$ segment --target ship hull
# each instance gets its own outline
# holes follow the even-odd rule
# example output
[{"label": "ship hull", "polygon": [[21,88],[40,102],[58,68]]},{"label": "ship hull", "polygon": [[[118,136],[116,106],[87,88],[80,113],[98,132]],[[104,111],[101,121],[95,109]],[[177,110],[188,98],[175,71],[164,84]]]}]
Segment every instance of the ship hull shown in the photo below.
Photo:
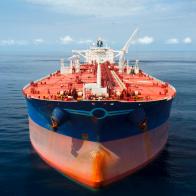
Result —
[{"label": "ship hull", "polygon": [[[41,116],[45,114],[44,110],[39,111],[39,113],[35,114],[35,101],[32,105],[32,100],[28,100],[30,137],[32,145],[39,155],[51,166],[63,174],[87,186],[94,188],[99,188],[121,179],[143,167],[153,160],[162,150],[167,142],[168,132],[168,119],[172,100],[163,102],[164,108],[157,108],[158,112],[161,116],[162,122],[157,116],[153,118],[150,116],[155,114],[150,110],[160,106],[159,103],[155,103],[149,106],[149,108],[144,106],[145,110],[145,117],[142,117],[141,112],[137,113],[137,107],[133,104],[129,104],[129,109],[133,108],[137,118],[129,113],[123,112],[120,113],[116,112],[115,115],[109,116],[103,114],[104,118],[100,118],[96,119],[88,116],[84,118],[91,118],[92,124],[84,125],[90,127],[92,134],[88,132],[88,129],[82,131],[86,134],[79,137],[71,130],[72,135],[68,130],[63,130],[69,127],[61,125],[58,130],[52,130],[51,126],[45,126],[39,122],[43,120]],[[105,124],[103,123],[107,123],[106,127],[109,126],[113,127],[111,123],[115,124],[115,130],[106,135],[101,131]],[[141,128],[139,125],[139,121],[143,121],[143,118],[147,119],[147,125]],[[129,135],[126,130],[129,123],[130,128]],[[81,114],[77,115],[80,122],[82,118]],[[119,122],[115,122],[115,118],[120,119]],[[156,119],[159,123],[157,123],[152,119]],[[162,112],[166,112],[163,116]],[[69,123],[73,119],[69,119]],[[65,119],[62,123],[66,123]],[[124,125],[120,123],[124,121]],[[98,128],[95,130],[91,130],[94,128]],[[134,119],[135,122],[130,121]],[[95,127],[91,126],[94,124]],[[57,105],[49,103],[52,105]]]}]

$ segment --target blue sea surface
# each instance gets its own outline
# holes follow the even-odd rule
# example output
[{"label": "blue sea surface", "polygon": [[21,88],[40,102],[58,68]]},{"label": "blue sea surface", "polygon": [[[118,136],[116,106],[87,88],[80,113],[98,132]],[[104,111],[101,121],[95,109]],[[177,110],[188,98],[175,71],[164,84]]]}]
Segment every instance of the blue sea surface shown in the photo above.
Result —
[{"label": "blue sea surface", "polygon": [[196,52],[151,52],[134,52],[130,55],[130,59],[140,59],[141,66],[144,71],[160,79],[170,83],[177,89],[177,96],[173,103],[170,120],[169,139],[165,148],[158,158],[146,167],[138,172],[116,183],[97,191],[87,189],[76,183],[71,181],[57,172],[40,159],[33,149],[30,143],[29,136],[28,120],[26,104],[21,91],[24,85],[60,68],[58,60],[64,55],[55,54],[41,55],[0,55],[0,196],[15,195],[23,196],[56,195],[135,195],[166,196],[170,195],[183,196],[196,196]]}]

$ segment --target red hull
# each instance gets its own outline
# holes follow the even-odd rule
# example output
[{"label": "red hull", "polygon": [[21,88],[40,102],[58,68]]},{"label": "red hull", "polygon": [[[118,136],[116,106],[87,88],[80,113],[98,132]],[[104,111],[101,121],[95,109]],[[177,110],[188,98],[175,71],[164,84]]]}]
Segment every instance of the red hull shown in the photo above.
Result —
[{"label": "red hull", "polygon": [[34,148],[43,160],[47,162],[51,166],[63,174],[83,184],[93,188],[98,188],[107,185],[135,172],[145,166],[159,154],[166,144],[168,135],[167,129],[169,124],[165,123],[156,129],[141,134],[124,139],[121,139],[107,142],[99,143],[88,141],[83,141],[66,136],[61,135],[57,133],[49,131],[35,123],[30,119],[30,136],[31,142]]}]

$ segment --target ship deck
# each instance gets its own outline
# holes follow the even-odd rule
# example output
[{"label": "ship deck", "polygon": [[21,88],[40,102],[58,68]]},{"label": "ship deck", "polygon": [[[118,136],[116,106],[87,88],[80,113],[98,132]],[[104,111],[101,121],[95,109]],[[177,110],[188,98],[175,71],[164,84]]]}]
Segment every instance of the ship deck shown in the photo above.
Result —
[{"label": "ship deck", "polygon": [[166,99],[170,99],[175,96],[175,89],[169,84],[161,81],[147,74],[140,70],[140,72],[136,74],[128,74],[126,70],[121,73],[119,73],[117,64],[109,65],[106,63],[101,64],[101,72],[102,78],[101,83],[102,87],[108,87],[108,96],[98,96],[92,95],[90,90],[85,91],[85,96],[84,93],[84,84],[92,83],[96,83],[97,79],[97,70],[96,65],[90,64],[85,64],[81,65],[79,73],[74,72],[72,73],[63,74],[59,71],[51,74],[39,80],[29,83],[23,90],[24,95],[29,98],[49,100],[72,101],[78,100],[76,101],[94,100],[92,101],[101,100],[112,101],[116,100],[121,101],[135,102],[142,101],[156,101]]}]

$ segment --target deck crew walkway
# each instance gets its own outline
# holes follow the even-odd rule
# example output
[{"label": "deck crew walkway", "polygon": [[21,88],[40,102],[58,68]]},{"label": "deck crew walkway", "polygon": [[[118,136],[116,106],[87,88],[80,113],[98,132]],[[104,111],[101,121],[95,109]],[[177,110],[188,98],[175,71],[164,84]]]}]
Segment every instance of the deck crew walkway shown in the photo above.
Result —
[{"label": "deck crew walkway", "polygon": [[126,87],[125,85],[118,76],[113,69],[112,72],[111,70],[112,75],[122,90],[127,88]]}]

